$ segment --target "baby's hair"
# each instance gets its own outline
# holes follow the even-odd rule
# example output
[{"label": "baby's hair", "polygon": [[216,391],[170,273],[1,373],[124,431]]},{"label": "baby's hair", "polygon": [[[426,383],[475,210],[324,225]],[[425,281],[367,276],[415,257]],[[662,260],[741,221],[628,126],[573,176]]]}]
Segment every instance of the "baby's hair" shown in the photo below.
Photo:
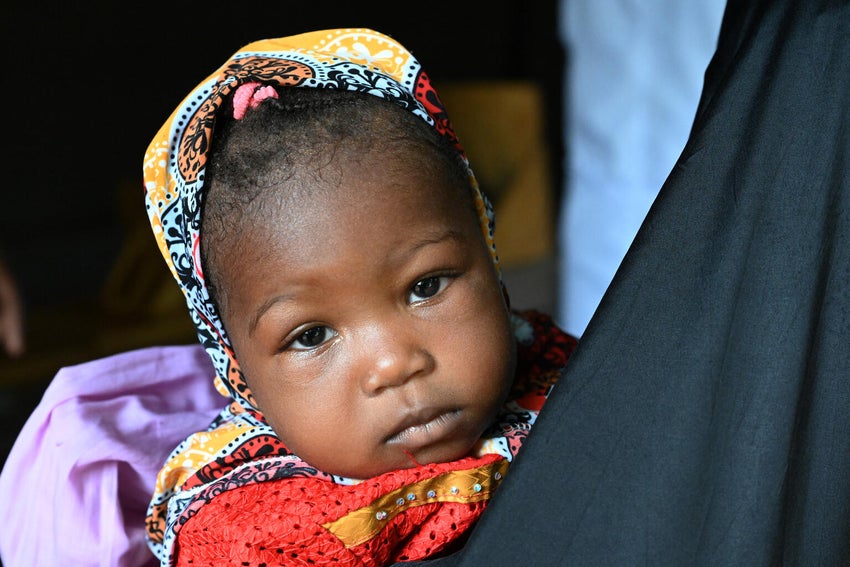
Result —
[{"label": "baby's hair", "polygon": [[476,215],[467,166],[457,149],[423,119],[395,103],[370,94],[330,89],[290,87],[277,90],[278,97],[268,97],[255,107],[249,108],[242,118],[235,120],[229,107],[221,110],[214,129],[205,181],[201,228],[201,255],[206,284],[212,300],[223,318],[227,317],[227,291],[221,284],[221,264],[226,258],[220,253],[232,239],[263,217],[267,209],[286,201],[286,195],[274,189],[284,184],[295,189],[310,188],[309,180],[322,175],[323,167],[331,161],[337,152],[360,152],[370,149],[401,155],[428,155],[442,170],[434,172],[435,179],[444,179],[466,193],[471,212]]}]

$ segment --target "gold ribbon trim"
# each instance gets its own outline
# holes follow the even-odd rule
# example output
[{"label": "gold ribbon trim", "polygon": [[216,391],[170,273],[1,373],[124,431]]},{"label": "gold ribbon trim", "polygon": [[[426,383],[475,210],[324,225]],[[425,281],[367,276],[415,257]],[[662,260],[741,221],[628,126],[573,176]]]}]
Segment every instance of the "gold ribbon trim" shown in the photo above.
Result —
[{"label": "gold ribbon trim", "polygon": [[412,507],[438,502],[470,503],[488,500],[495,489],[500,483],[509,466],[507,459],[501,460],[468,470],[447,472],[400,488],[378,498],[368,505],[353,511],[323,526],[340,539],[347,548],[355,547],[375,537],[391,519],[400,513]]}]

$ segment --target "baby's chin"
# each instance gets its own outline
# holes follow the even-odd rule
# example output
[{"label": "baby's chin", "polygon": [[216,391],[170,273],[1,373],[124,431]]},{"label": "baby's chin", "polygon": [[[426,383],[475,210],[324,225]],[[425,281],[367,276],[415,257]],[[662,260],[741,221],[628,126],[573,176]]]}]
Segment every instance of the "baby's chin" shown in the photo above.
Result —
[{"label": "baby's chin", "polygon": [[400,454],[391,458],[375,459],[367,463],[355,464],[348,467],[339,467],[317,468],[334,476],[355,480],[363,480],[380,476],[394,471],[438,463],[442,463],[454,461],[471,456],[476,444],[473,442],[459,447],[429,448],[414,452],[407,450],[401,450]]}]

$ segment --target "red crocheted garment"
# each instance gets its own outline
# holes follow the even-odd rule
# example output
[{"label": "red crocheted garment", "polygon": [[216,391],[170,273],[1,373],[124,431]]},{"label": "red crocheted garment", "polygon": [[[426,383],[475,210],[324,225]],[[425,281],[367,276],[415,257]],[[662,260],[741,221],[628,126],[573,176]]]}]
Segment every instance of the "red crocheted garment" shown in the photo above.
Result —
[{"label": "red crocheted garment", "polygon": [[298,477],[248,485],[221,493],[204,506],[181,527],[176,546],[177,566],[259,566],[332,564],[346,567],[384,565],[401,561],[422,559],[454,548],[478,518],[507,468],[507,461],[498,454],[389,472],[356,485],[337,485],[318,478]]}]

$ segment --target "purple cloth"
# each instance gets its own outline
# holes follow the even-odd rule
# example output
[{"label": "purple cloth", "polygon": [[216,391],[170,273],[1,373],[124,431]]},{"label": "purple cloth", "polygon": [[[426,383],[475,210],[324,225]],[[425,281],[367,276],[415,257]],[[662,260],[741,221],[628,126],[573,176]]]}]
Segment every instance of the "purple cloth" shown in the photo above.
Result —
[{"label": "purple cloth", "polygon": [[200,345],[145,348],[61,369],[21,431],[0,475],[0,558],[5,567],[28,567],[36,565],[117,566],[157,565],[145,542],[144,520],[159,469],[171,450],[189,433],[204,429],[227,402],[213,387],[214,372],[209,358]]}]

